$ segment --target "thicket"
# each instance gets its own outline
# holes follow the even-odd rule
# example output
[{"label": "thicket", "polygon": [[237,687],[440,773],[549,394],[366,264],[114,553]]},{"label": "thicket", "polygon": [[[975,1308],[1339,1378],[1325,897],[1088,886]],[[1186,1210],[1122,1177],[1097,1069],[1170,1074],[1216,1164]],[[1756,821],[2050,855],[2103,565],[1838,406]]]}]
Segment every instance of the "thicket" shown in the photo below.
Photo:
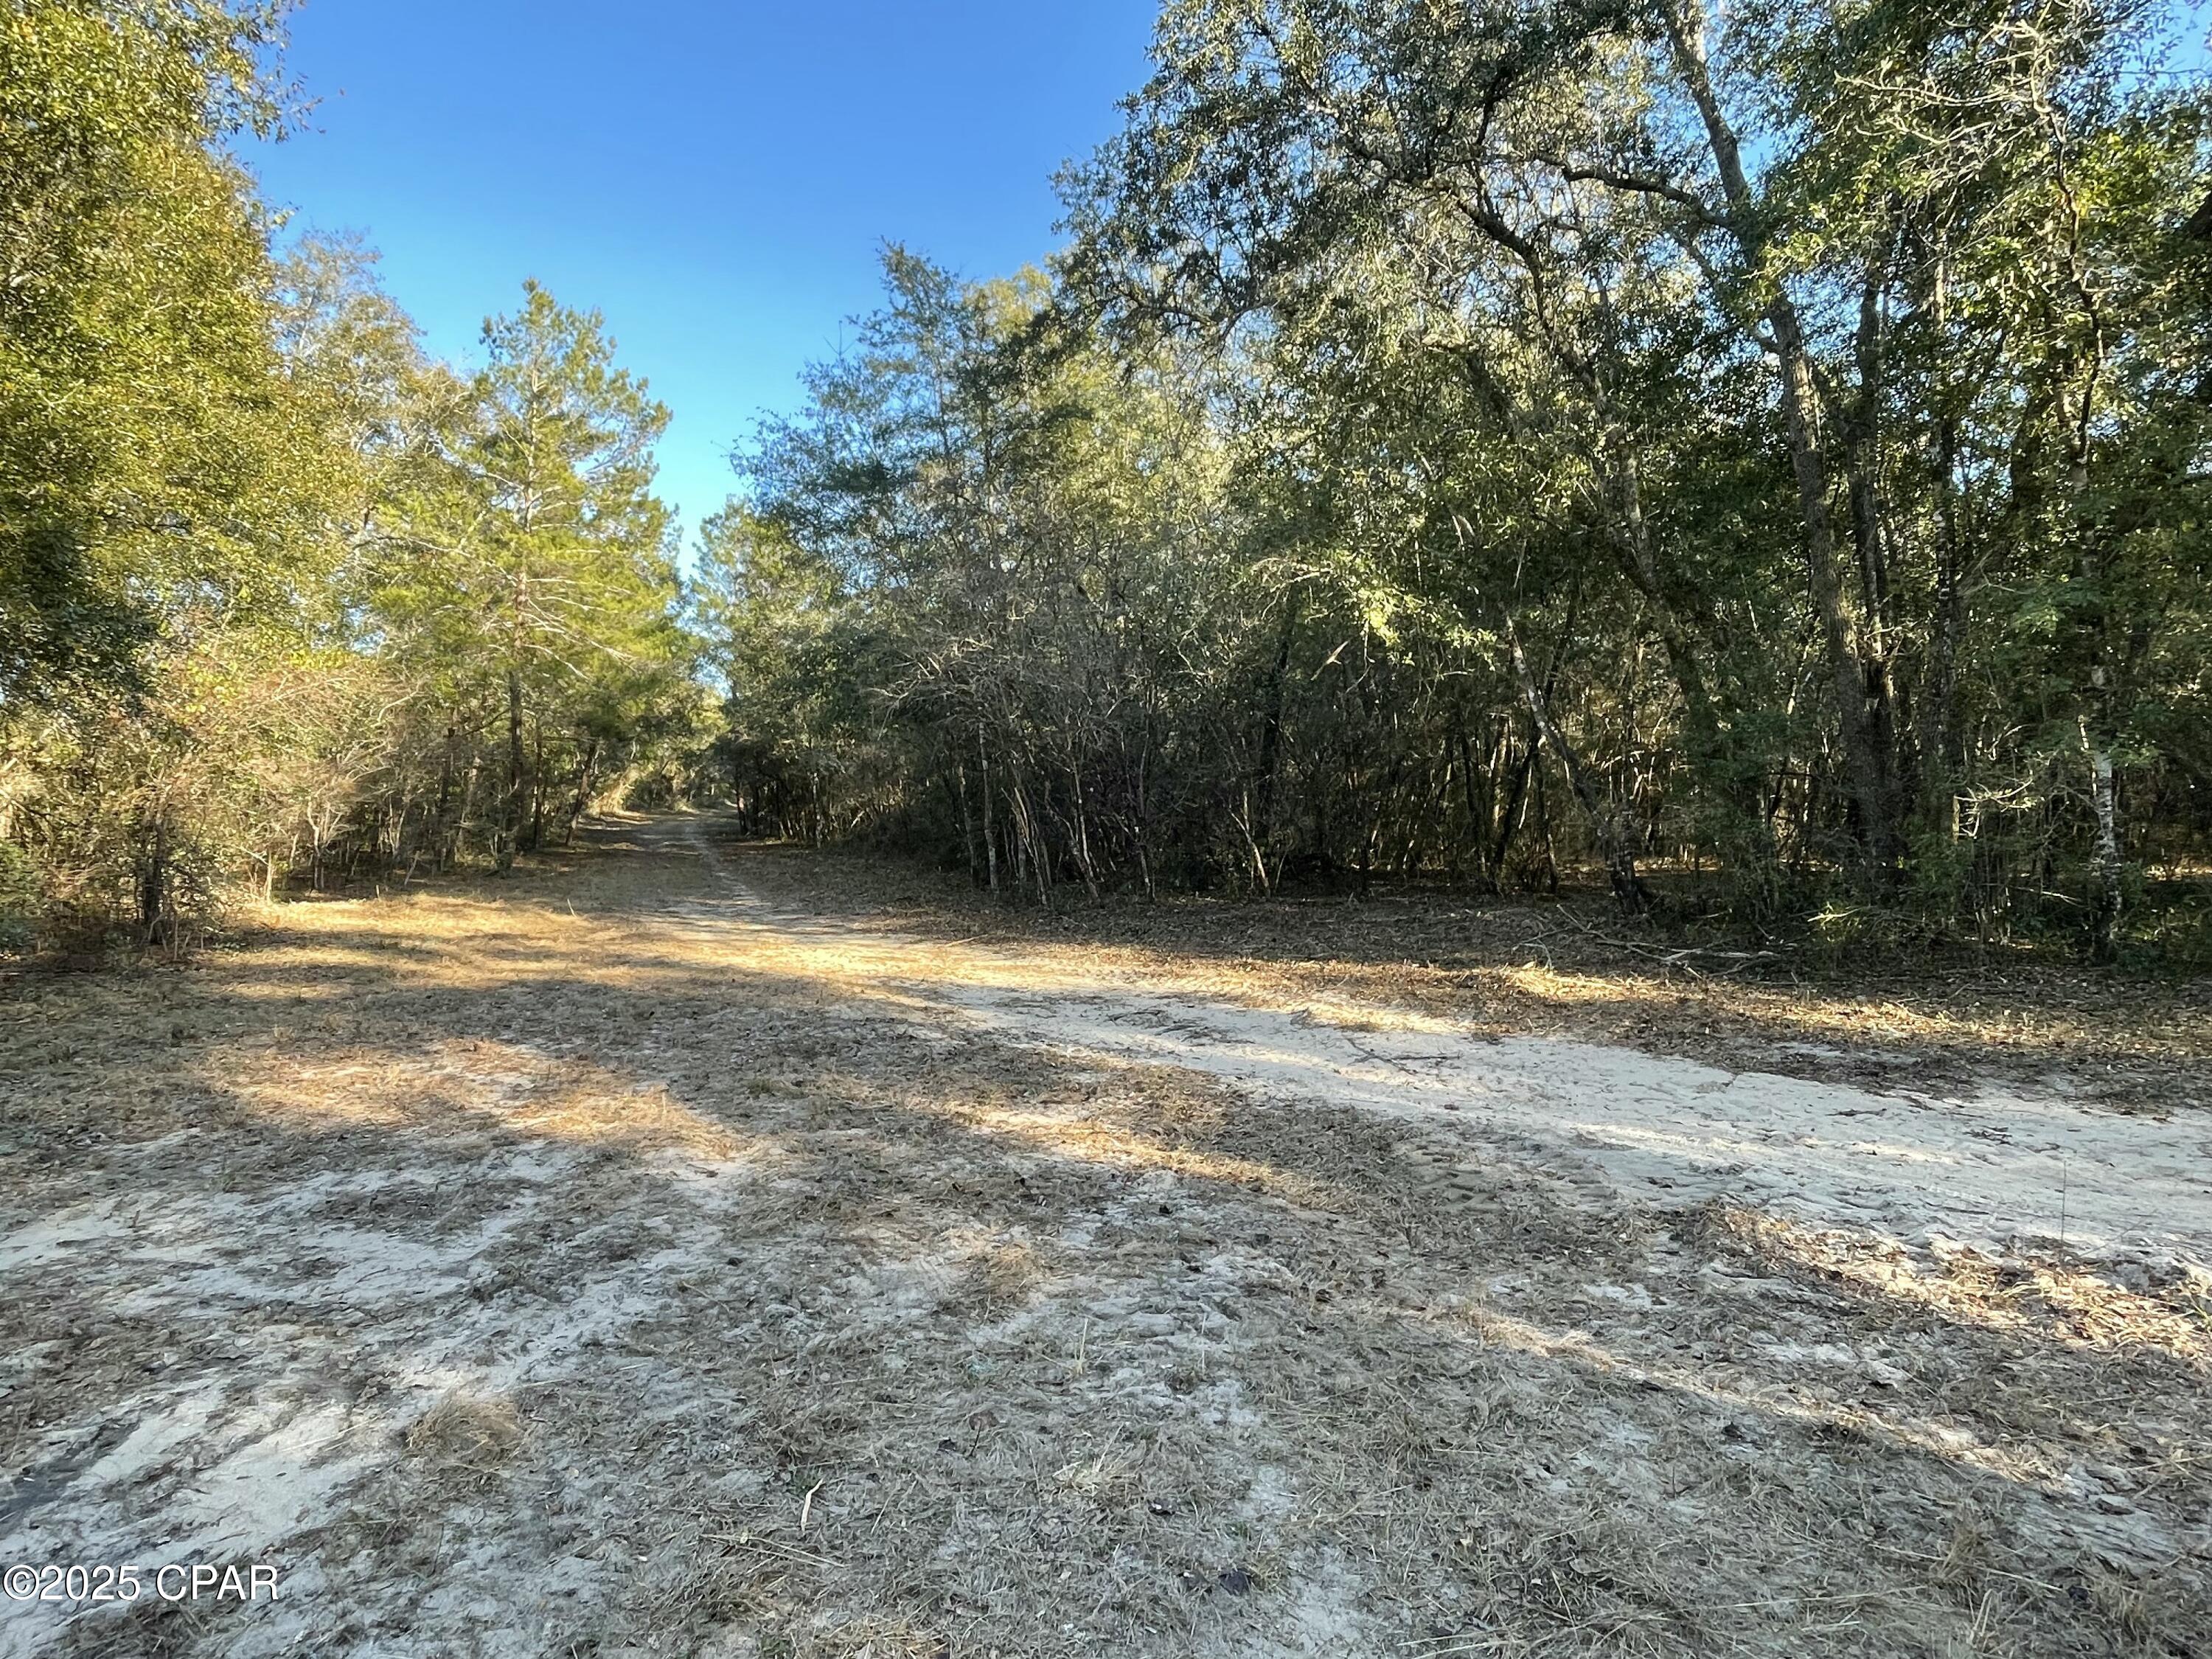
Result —
[{"label": "thicket", "polygon": [[1662,896],[1768,933],[2077,939],[2098,958],[2191,925],[2172,899],[2212,855],[2212,596],[2204,533],[2212,450],[2212,169],[2191,13],[2149,0],[1764,0],[1711,10],[1692,0],[1174,0],[1121,134],[1062,179],[1071,240],[1048,270],[971,283],[899,248],[886,255],[886,303],[738,457],[740,489],[700,536],[696,587],[681,582],[650,456],[667,414],[617,363],[600,319],[529,286],[468,373],[429,360],[358,246],[282,237],[228,146],[288,119],[275,4],[197,0],[0,0],[0,946],[179,941],[228,892],[513,859],[637,779],[665,797],[708,733],[723,733],[693,789],[726,793],[763,834],[890,838],[1006,891],[1364,884],[1380,878],[1525,889],[1589,870],[1632,913]]},{"label": "thicket", "polygon": [[1765,932],[2075,938],[2100,959],[2171,924],[2149,878],[2203,869],[2212,817],[2212,596],[2205,520],[2212,471],[2212,221],[2203,77],[2184,69],[2187,13],[2132,0],[1765,0],[1711,9],[1692,0],[1172,0],[1122,134],[1062,179],[1073,242],[1048,270],[975,284],[893,248],[884,307],[810,378],[808,404],[740,453],[741,489],[703,538],[700,617],[729,692],[718,778],[763,833],[889,837],[966,867],[994,890],[1364,884],[1379,877],[1525,888],[1587,867],[1633,913],[1680,889]]},{"label": "thicket", "polygon": [[467,375],[424,357],[411,323],[375,283],[373,256],[341,241],[279,241],[229,141],[286,122],[288,90],[276,77],[282,5],[182,0],[9,0],[0,7],[0,948],[96,952],[113,943],[185,944],[228,894],[513,856],[568,830],[594,795],[641,765],[665,766],[701,712],[664,510],[652,495],[651,445],[667,416],[615,362],[600,321],[528,286],[518,312],[486,324],[483,369]]}]

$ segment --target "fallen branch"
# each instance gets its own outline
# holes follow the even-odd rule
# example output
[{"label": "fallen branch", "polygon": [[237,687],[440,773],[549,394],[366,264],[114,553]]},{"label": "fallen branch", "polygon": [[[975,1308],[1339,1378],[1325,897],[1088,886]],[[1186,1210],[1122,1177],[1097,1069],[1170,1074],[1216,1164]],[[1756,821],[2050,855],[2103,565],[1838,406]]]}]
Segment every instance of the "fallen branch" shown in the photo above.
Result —
[{"label": "fallen branch", "polygon": [[[1565,908],[1557,913],[1589,941],[1661,964],[1670,970],[1678,968],[1697,979],[1707,976],[1696,964],[1698,961],[1724,964],[1707,970],[1724,978],[1741,972],[1758,962],[1778,959],[1778,953],[1769,950],[1747,951],[1685,945],[1674,946],[1654,945],[1605,933]],[[1553,934],[1546,933],[1523,943],[1523,948],[1543,949],[1549,964],[1550,951],[1540,942]]]}]

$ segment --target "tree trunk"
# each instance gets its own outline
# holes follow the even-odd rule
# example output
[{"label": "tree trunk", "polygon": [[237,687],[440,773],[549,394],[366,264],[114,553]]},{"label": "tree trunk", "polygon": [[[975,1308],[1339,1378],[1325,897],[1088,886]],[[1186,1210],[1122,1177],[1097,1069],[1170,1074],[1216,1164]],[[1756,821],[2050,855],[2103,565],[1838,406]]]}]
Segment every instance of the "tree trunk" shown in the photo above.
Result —
[{"label": "tree trunk", "polygon": [[597,759],[600,750],[601,739],[594,734],[587,741],[582,759],[577,790],[564,823],[562,842],[564,847],[572,843],[574,827],[590,805]]},{"label": "tree trunk", "polygon": [[1536,728],[1559,763],[1570,786],[1588,816],[1617,902],[1625,915],[1638,915],[1650,908],[1650,897],[1636,871],[1632,845],[1616,811],[1550,714],[1545,695],[1528,662],[1516,627],[1510,614],[1506,617],[1507,639],[1516,673]]},{"label": "tree trunk", "polygon": [[481,753],[471,753],[470,765],[463,781],[459,810],[453,825],[444,860],[447,867],[458,862],[467,835],[476,816],[480,786],[483,781],[483,758]]},{"label": "tree trunk", "polygon": [[[1864,857],[1864,885],[1884,886],[1903,850],[1896,809],[1893,770],[1869,708],[1870,670],[1852,648],[1838,572],[1834,527],[1829,513],[1827,463],[1820,445],[1819,400],[1810,357],[1793,302],[1778,289],[1765,307],[1766,345],[1779,361],[1785,430],[1804,532],[1808,590],[1820,628],[1846,772]],[[1718,101],[1704,56],[1702,15],[1688,15],[1700,0],[1669,0],[1664,13],[1678,69],[1703,123],[1728,206],[1728,222],[1747,270],[1757,272],[1765,263],[1765,237],[1756,227],[1757,204],[1742,164],[1740,143]]]},{"label": "tree trunk", "polygon": [[526,778],[521,683],[519,670],[510,668],[507,676],[507,780],[501,824],[496,837],[495,866],[501,875],[512,870],[524,818]]},{"label": "tree trunk", "polygon": [[1519,745],[1520,754],[1503,803],[1503,810],[1497,814],[1494,825],[1494,838],[1486,852],[1488,877],[1492,890],[1502,890],[1504,868],[1523,814],[1522,810],[1533,769],[1537,762],[1540,737],[1532,726],[1527,744]]},{"label": "tree trunk", "polygon": [[1295,587],[1285,597],[1283,614],[1267,694],[1258,761],[1258,799],[1247,831],[1262,893],[1273,891],[1274,873],[1268,866],[1283,711],[1285,683],[1299,614],[1298,592]]},{"label": "tree trunk", "polygon": [[445,732],[441,755],[441,776],[435,811],[428,833],[437,868],[442,872],[446,863],[446,843],[450,832],[449,816],[452,802],[454,763],[455,726],[450,720]]},{"label": "tree trunk", "polygon": [[995,898],[1000,893],[999,860],[994,820],[994,793],[991,773],[982,726],[979,720],[976,733],[981,791],[982,839],[985,850],[988,890]]},{"label": "tree trunk", "polygon": [[963,852],[971,886],[981,885],[981,871],[976,847],[974,816],[967,788],[964,763],[955,762],[956,793],[962,828]]},{"label": "tree trunk", "polygon": [[530,770],[528,849],[536,852],[543,848],[544,841],[544,732],[542,722],[538,722],[533,732],[532,760]]},{"label": "tree trunk", "polygon": [[2081,729],[2091,763],[2094,806],[2096,823],[2096,848],[2093,866],[2091,959],[2102,965],[2116,962],[2118,952],[2118,926],[2121,915],[2123,866],[2118,830],[2117,795],[2112,755],[2109,744],[2100,735],[2094,738],[2086,719]]},{"label": "tree trunk", "polygon": [[1936,568],[1935,618],[1923,684],[1917,700],[1918,766],[1917,775],[1923,818],[1932,826],[1955,818],[1957,666],[1965,642],[1966,616],[1957,481],[1959,437],[1954,422],[1948,418],[1941,425],[1937,446],[1942,472],[1940,504],[1935,542]]},{"label": "tree trunk", "polygon": [[161,930],[167,906],[170,859],[169,830],[166,814],[155,817],[146,857],[141,871],[137,898],[143,943],[149,945],[156,942]]}]

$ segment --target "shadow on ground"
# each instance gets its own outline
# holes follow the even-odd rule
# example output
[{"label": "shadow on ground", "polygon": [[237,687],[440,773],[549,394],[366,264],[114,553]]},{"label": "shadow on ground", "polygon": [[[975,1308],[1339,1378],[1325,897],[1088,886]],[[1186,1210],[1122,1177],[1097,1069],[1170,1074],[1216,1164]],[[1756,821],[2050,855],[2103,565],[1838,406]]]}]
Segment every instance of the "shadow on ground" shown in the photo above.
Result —
[{"label": "shadow on ground", "polygon": [[[731,1655],[2185,1652],[2211,1623],[2201,1350],[2101,1345],[2044,1319],[2009,1328],[1843,1273],[1740,1217],[1630,1205],[1516,1156],[1336,1107],[1263,1104],[1182,1070],[1007,1044],[945,1019],[915,987],[957,965],[848,917],[736,916],[683,843],[645,823],[611,830],[531,881],[295,910],[245,951],[191,971],[45,987],[8,1008],[0,1179],[0,1559],[277,1559],[289,1592],[276,1606],[0,1609],[0,1654],[726,1653]],[[865,958],[890,948],[917,952],[896,983]]]}]

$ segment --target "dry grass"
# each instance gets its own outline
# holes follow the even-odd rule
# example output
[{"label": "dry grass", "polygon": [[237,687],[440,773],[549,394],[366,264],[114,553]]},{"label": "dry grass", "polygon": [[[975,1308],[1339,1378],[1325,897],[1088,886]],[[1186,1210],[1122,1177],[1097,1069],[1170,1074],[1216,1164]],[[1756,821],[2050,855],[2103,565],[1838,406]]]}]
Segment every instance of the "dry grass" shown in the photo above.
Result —
[{"label": "dry grass", "polygon": [[[1096,968],[1091,945],[1024,940],[1022,953],[892,937],[840,911],[740,915],[672,826],[635,823],[514,883],[286,908],[250,945],[191,970],[35,986],[6,1009],[1,1196],[0,1553],[126,1556],[168,1539],[283,1562],[303,1589],[254,1622],[132,1619],[37,1628],[0,1616],[0,1653],[678,1653],[796,1659],[1006,1655],[2169,1654],[2211,1630],[2203,1310],[2188,1285],[2118,1285],[2072,1267],[1900,1260],[1875,1238],[1633,1206],[1469,1139],[1328,1105],[1263,1104],[1187,1071],[1005,1044],[952,1024],[913,990],[918,976],[1049,993]],[[1249,966],[1152,945],[1129,956],[1163,984],[1267,988],[1322,974],[1345,1020],[1425,1018],[1419,997],[1374,1006],[1331,964]]]},{"label": "dry grass", "polygon": [[512,1456],[522,1439],[522,1425],[514,1401],[503,1399],[481,1399],[457,1394],[442,1397],[406,1430],[403,1441],[409,1454],[441,1466],[483,1474],[495,1468]]},{"label": "dry grass", "polygon": [[1516,1032],[1572,1036],[1830,1081],[1941,1089],[1984,1079],[2045,1085],[2056,1077],[2083,1095],[2128,1108],[2157,1111],[2212,1109],[2212,980],[2164,981],[2060,968],[2000,952],[1972,965],[1896,956],[1828,970],[1785,957],[1754,964],[1758,974],[1708,971],[1694,956],[1670,963],[1662,941],[1639,937],[1594,899],[1477,901],[1454,895],[1253,901],[1182,897],[1150,904],[1123,897],[1089,904],[1071,892],[1049,915],[1029,903],[996,905],[958,878],[846,854],[778,846],[753,854],[747,879],[811,910],[865,915],[929,937],[1082,947],[1097,960],[1199,993],[1269,1002],[1300,1001],[1411,1012]]},{"label": "dry grass", "polygon": [[1730,1207],[1718,1219],[1725,1232],[1777,1265],[1803,1269],[1851,1288],[1877,1307],[1926,1310],[1988,1330],[2027,1333],[2093,1352],[2117,1355],[2142,1352],[2164,1354],[2212,1376],[2212,1275],[2191,1263],[2155,1276],[2138,1270],[2132,1285],[2052,1256],[2000,1259],[1968,1246],[1939,1249],[1926,1261],[1894,1240],[1846,1231],[1810,1229],[1767,1213]]}]

